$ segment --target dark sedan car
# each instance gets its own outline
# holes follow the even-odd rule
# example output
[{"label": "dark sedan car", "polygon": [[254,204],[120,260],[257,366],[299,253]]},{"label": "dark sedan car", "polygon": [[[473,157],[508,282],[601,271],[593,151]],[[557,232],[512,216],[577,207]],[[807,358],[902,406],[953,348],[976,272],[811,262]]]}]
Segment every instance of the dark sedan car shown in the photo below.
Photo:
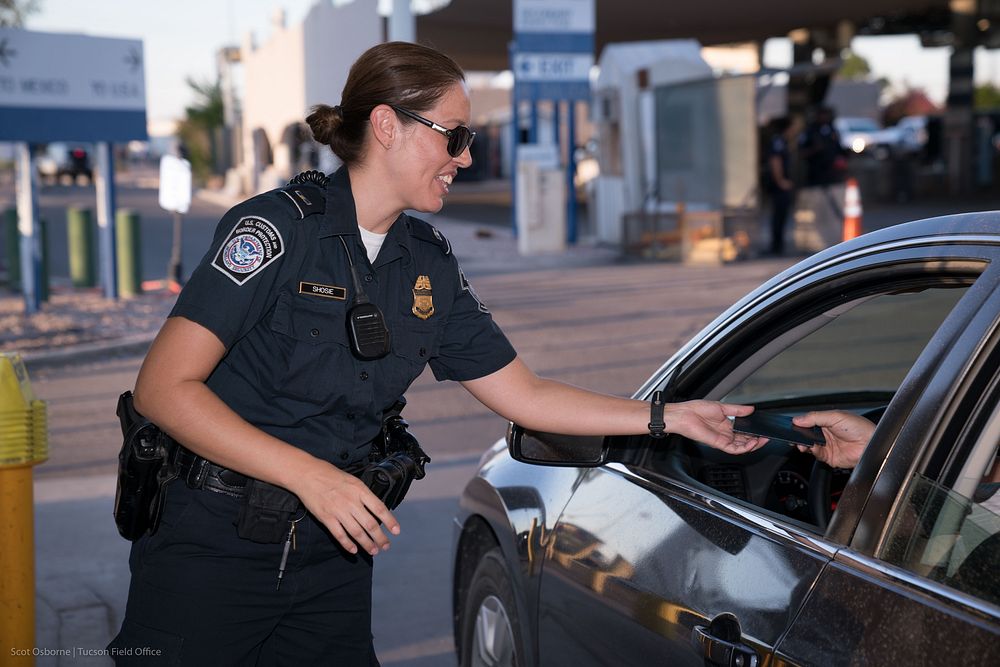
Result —
[{"label": "dark sedan car", "polygon": [[886,229],[823,251],[770,280],[733,306],[675,354],[634,395],[641,400],[662,389],[672,402],[697,397],[756,405],[758,412],[787,416],[828,409],[851,411],[878,424],[855,469],[831,469],[808,453],[774,439],[750,455],[732,456],[679,436],[582,438],[527,432],[516,426],[488,453],[461,497],[456,533],[453,594],[456,645],[461,665],[561,666],[565,665],[1000,665],[1000,508],[998,446],[1000,442],[1000,212],[923,220]]}]

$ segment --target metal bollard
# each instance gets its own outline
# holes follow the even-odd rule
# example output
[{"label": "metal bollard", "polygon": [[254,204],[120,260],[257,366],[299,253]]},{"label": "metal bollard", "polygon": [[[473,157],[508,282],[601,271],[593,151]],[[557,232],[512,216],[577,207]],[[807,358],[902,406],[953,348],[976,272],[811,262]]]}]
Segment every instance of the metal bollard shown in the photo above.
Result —
[{"label": "metal bollard", "polygon": [[91,210],[86,208],[76,207],[69,207],[67,211],[67,230],[69,254],[70,274],[71,280],[74,287],[93,287],[97,285],[96,240],[96,229]]},{"label": "metal bollard", "polygon": [[41,247],[41,260],[39,270],[39,276],[37,289],[38,291],[39,302],[45,302],[49,300],[50,294],[50,260],[48,229],[48,225],[46,219],[38,219],[38,226],[39,240]]},{"label": "metal bollard", "polygon": [[[31,651],[35,645],[35,589],[33,491],[32,471],[34,466],[48,459],[46,404],[35,398],[24,366],[18,354],[2,353],[0,357],[0,543],[3,547],[0,551],[0,644],[8,651]],[[27,664],[33,664],[33,658],[29,658]]]},{"label": "metal bollard", "polygon": [[142,277],[141,262],[140,219],[138,213],[127,209],[122,209],[117,212],[116,219],[117,251],[118,286],[120,296],[135,296],[141,294],[142,288],[141,283]]},{"label": "metal bollard", "polygon": [[17,223],[18,218],[16,209],[8,208],[4,213],[5,248],[7,272],[7,287],[15,292],[20,290],[20,245]]}]

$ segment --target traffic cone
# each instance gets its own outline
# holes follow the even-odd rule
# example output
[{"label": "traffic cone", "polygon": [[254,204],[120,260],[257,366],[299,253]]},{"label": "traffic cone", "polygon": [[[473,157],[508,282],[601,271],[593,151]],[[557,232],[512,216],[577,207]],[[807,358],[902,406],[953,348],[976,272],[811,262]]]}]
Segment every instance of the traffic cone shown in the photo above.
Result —
[{"label": "traffic cone", "polygon": [[861,235],[862,206],[860,192],[856,178],[849,178],[846,182],[844,210],[843,233],[843,240],[846,241],[857,237]]}]

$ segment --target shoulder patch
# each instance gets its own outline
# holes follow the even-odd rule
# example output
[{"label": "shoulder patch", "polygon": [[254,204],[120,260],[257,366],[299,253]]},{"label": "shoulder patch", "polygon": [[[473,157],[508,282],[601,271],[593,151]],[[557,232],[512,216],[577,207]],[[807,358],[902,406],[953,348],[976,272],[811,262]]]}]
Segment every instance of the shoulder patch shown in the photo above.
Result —
[{"label": "shoulder patch", "polygon": [[280,198],[288,201],[294,210],[295,219],[301,220],[311,215],[325,212],[326,204],[325,195],[321,187],[312,182],[290,184],[278,190]]},{"label": "shoulder patch", "polygon": [[212,262],[213,268],[217,269],[235,283],[241,286],[284,253],[285,245],[282,236],[275,225],[263,217],[249,215],[241,218],[226,237]]},{"label": "shoulder patch", "polygon": [[468,292],[470,296],[474,299],[477,304],[479,311],[485,314],[490,314],[489,310],[473,289],[470,283],[466,277],[461,267],[459,265],[458,270],[459,278],[461,289]]},{"label": "shoulder patch", "polygon": [[440,247],[445,255],[450,255],[452,250],[450,243],[437,228],[422,220],[410,217],[409,220],[409,226],[412,236],[420,240],[431,243]]}]

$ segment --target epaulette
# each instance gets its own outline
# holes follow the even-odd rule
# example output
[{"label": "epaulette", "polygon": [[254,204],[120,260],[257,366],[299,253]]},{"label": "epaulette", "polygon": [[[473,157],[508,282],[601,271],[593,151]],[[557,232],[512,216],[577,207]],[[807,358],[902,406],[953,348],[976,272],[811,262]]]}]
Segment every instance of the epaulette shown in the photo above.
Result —
[{"label": "epaulette", "polygon": [[299,183],[291,183],[277,191],[294,207],[296,219],[301,220],[311,215],[325,212],[326,204],[324,189],[315,182],[306,181]]},{"label": "epaulette", "polygon": [[409,220],[411,233],[414,238],[437,245],[443,252],[446,256],[451,254],[451,245],[447,238],[444,237],[438,229],[426,222],[417,218],[410,217]]}]

